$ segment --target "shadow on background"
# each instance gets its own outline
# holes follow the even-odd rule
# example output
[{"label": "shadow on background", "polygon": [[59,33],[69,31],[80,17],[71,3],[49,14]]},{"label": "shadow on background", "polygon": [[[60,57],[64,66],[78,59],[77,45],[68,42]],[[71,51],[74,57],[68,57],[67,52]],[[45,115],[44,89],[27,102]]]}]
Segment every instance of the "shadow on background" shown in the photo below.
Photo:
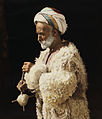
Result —
[{"label": "shadow on background", "polygon": [[43,8],[47,6],[54,7],[62,11],[63,13],[66,17],[69,28],[63,37],[65,39],[74,42],[79,50],[87,69],[88,77],[89,89],[88,87],[87,95],[89,104],[90,114],[92,119],[102,119],[102,104],[101,102],[102,98],[101,91],[102,93],[102,88],[101,69],[100,64],[101,66],[101,61],[100,57],[101,53],[101,32],[102,22],[101,9],[99,5],[99,3],[94,0],[82,0],[84,1],[79,0],[75,1],[76,0],[68,1],[63,1],[49,2],[45,0],[43,3],[39,1],[30,0],[5,0],[4,9],[8,34],[8,41],[6,42],[7,46],[8,46],[7,51],[8,54],[6,59],[5,60],[1,58],[0,63],[1,68],[0,69],[1,76],[0,83],[0,89],[1,94],[0,99],[0,116],[4,119],[36,119],[35,102],[35,98],[29,100],[29,102],[26,108],[26,112],[23,112],[21,107],[16,103],[12,104],[11,101],[15,99],[19,95],[19,91],[15,88],[21,76],[21,68],[23,64],[24,61],[29,61],[34,62],[34,58],[39,56],[39,53],[41,49],[39,44],[36,39],[37,39],[37,37],[35,33],[35,27],[33,23],[33,16]]}]

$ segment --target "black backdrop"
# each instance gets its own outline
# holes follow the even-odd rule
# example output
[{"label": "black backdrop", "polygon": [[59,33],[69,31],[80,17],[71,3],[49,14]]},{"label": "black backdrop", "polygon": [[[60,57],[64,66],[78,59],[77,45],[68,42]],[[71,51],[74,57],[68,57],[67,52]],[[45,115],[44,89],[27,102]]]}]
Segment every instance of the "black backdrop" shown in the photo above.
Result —
[{"label": "black backdrop", "polygon": [[101,72],[101,49],[102,51],[101,44],[101,33],[102,21],[101,23],[102,18],[101,7],[100,3],[95,1],[96,0],[79,0],[63,1],[65,0],[59,1],[55,0],[51,1],[52,2],[46,0],[42,1],[34,0],[5,0],[5,11],[7,24],[8,34],[8,63],[9,75],[5,83],[7,83],[7,87],[5,89],[4,87],[4,92],[2,97],[1,108],[1,117],[4,119],[10,119],[17,118],[19,119],[23,118],[36,119],[35,112],[35,99],[30,99],[28,104],[26,108],[26,112],[22,112],[22,108],[16,103],[12,104],[11,101],[16,98],[19,93],[19,92],[16,88],[17,83],[20,79],[21,75],[21,68],[23,64],[24,61],[29,61],[33,62],[35,57],[38,57],[39,53],[41,49],[39,44],[36,39],[37,39],[37,36],[35,32],[35,27],[33,23],[33,16],[43,8],[47,6],[56,8],[62,11],[66,18],[68,25],[69,26],[67,31],[64,35],[63,38],[68,40],[74,42],[79,50],[87,69],[88,77],[89,89],[88,87],[87,95],[89,103],[89,107],[91,116],[92,119],[101,119],[102,117],[102,109],[101,105],[102,95],[101,91],[102,89],[101,83],[102,85]]}]

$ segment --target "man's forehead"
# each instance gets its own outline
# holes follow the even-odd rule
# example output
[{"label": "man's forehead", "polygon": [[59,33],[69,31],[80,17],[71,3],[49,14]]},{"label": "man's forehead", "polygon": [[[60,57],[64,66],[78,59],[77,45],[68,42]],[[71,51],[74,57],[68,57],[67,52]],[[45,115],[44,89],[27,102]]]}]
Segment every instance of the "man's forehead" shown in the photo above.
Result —
[{"label": "man's forehead", "polygon": [[36,25],[36,30],[43,31],[50,31],[51,30],[51,26],[48,25],[44,23],[38,22]]}]

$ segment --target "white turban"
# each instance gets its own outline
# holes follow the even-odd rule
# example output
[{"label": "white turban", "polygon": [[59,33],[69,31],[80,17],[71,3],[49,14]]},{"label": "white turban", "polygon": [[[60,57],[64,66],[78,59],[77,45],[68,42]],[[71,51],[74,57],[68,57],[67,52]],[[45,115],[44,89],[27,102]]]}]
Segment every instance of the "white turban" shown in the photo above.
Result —
[{"label": "white turban", "polygon": [[34,20],[35,25],[37,21],[42,22],[44,22],[50,25],[55,28],[61,32],[61,35],[64,34],[67,28],[67,26],[65,18],[63,14],[59,13],[59,11],[53,8],[46,7],[43,9],[35,15]]}]

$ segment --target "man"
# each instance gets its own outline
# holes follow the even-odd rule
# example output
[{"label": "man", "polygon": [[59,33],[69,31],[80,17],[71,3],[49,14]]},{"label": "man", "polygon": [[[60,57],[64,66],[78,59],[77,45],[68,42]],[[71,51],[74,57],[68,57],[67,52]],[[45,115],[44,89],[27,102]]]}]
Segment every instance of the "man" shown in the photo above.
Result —
[{"label": "man", "polygon": [[42,49],[46,49],[43,52],[42,50],[38,59],[37,58],[34,65],[29,62],[25,62],[22,68],[23,71],[26,72],[24,77],[25,81],[20,87],[18,86],[19,90],[23,89],[24,84],[26,84],[28,89],[32,92],[35,92],[36,100],[36,104],[37,118],[40,119],[89,119],[89,113],[87,100],[86,95],[87,83],[87,79],[85,68],[82,61],[77,49],[73,43],[63,41],[60,36],[66,32],[67,26],[65,18],[58,10],[51,8],[47,7],[43,9],[38,13],[37,13],[34,19],[34,22],[36,26],[36,31],[38,35],[38,40],[41,45]]}]

